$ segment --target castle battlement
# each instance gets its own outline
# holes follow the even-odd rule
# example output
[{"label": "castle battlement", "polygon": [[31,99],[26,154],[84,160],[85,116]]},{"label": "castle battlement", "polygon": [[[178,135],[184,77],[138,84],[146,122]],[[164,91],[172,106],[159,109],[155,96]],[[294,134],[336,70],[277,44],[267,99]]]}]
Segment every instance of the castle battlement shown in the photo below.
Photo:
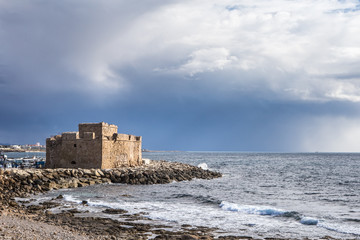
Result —
[{"label": "castle battlement", "polygon": [[103,168],[101,169],[114,168],[124,166],[137,166],[142,164],[141,148],[142,136],[137,136],[117,133],[118,126],[101,122],[99,123],[79,123],[79,132],[65,132],[61,134],[47,139],[46,142],[46,163],[45,167],[50,168]]}]

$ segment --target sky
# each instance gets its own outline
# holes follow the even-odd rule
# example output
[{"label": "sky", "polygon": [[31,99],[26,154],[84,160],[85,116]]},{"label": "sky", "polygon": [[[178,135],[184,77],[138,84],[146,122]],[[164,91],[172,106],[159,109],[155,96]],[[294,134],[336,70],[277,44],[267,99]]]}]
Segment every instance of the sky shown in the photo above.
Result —
[{"label": "sky", "polygon": [[95,0],[20,0],[16,1],[0,0],[0,143],[25,144],[44,143],[47,137],[69,131],[77,131],[78,122],[105,122],[118,125],[120,133],[143,136],[143,148],[157,150],[224,151],[251,151],[292,152],[315,151],[337,152],[341,151],[360,152],[360,0],[221,0],[158,0],[136,1],[114,0],[99,1]]}]

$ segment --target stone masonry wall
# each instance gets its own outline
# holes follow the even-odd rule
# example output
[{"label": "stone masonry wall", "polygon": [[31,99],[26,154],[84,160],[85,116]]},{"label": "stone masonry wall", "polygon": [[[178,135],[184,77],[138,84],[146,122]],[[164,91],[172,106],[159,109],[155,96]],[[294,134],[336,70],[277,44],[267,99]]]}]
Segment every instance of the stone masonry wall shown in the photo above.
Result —
[{"label": "stone masonry wall", "polygon": [[103,169],[115,168],[127,166],[137,166],[142,165],[141,139],[142,138],[130,135],[123,134],[119,134],[111,140],[103,140],[103,158],[104,160],[101,167]]},{"label": "stone masonry wall", "polygon": [[57,139],[48,139],[47,144],[46,163],[45,167],[48,168],[100,168],[102,159],[102,145],[100,139],[73,139],[75,140],[59,138]]},{"label": "stone masonry wall", "polygon": [[99,122],[101,123],[80,123],[79,126],[79,132],[80,138],[84,138],[84,133],[87,132],[94,132],[95,134],[95,138],[106,136],[111,136],[115,133],[117,133],[118,127],[115,125],[108,124],[103,122]]},{"label": "stone masonry wall", "polygon": [[47,139],[46,144],[47,148],[45,168],[98,168],[105,169],[129,166],[138,166],[142,164],[141,147],[141,137],[130,135],[117,133],[117,126],[104,123],[92,123],[88,124],[79,124],[79,132],[70,132]]}]

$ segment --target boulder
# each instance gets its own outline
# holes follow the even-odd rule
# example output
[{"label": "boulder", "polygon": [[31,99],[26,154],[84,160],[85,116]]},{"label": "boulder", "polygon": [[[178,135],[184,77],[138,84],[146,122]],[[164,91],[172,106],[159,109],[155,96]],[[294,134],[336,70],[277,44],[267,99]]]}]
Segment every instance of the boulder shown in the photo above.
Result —
[{"label": "boulder", "polygon": [[105,209],[103,212],[103,213],[112,214],[124,214],[129,212],[123,209],[115,209],[107,208],[109,209]]}]

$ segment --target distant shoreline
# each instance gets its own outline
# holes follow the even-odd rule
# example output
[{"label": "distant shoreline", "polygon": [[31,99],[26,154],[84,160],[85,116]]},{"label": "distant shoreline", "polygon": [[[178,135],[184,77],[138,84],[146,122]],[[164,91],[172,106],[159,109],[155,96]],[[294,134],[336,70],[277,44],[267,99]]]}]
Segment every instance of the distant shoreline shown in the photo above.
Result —
[{"label": "distant shoreline", "polygon": [[16,149],[1,149],[0,147],[0,152],[46,152],[46,150],[32,150]]},{"label": "distant shoreline", "polygon": [[175,150],[154,150],[142,149],[142,152],[181,152],[183,151]]}]

